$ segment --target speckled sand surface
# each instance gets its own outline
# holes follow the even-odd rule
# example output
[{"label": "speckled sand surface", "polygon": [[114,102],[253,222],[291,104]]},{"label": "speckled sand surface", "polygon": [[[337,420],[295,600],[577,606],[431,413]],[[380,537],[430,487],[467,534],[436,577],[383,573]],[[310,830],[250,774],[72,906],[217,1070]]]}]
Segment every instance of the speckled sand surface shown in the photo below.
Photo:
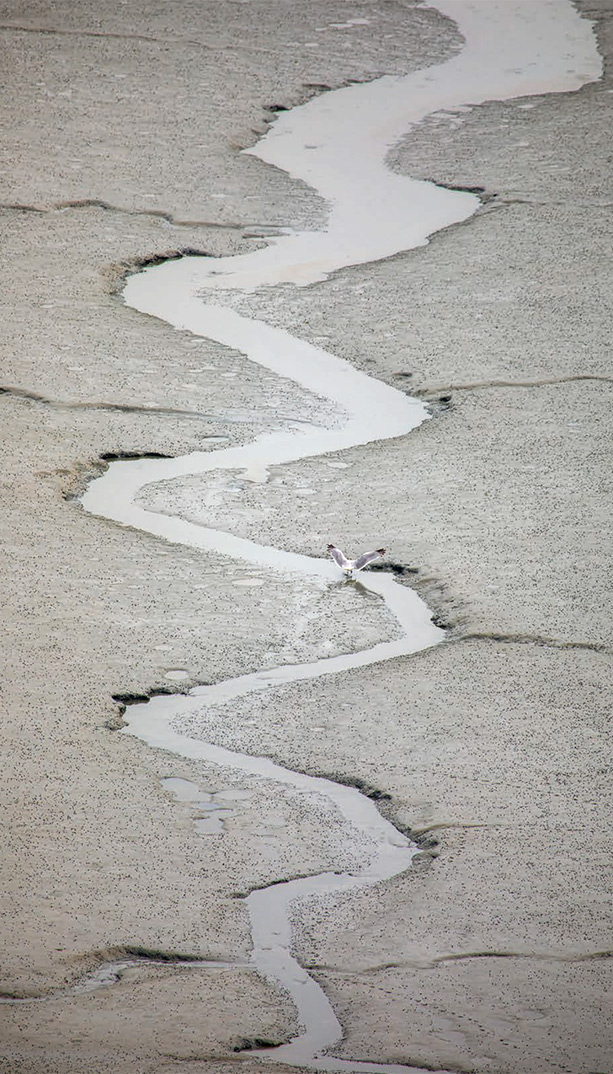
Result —
[{"label": "speckled sand surface", "polygon": [[[3,996],[54,996],[43,1002],[0,1004],[1,1074],[200,1074],[230,1074],[244,1040],[286,1041],[296,1030],[290,999],[249,969],[250,937],[243,895],[256,886],[346,863],[344,833],[329,807],[238,774],[166,755],[118,732],[116,696],[187,687],[329,653],[357,636],[367,646],[395,629],[377,605],[339,596],[333,609],[304,583],[258,574],[244,564],[172,546],[85,514],[74,499],[105,453],[187,452],[247,442],[278,414],[325,419],[327,405],[212,342],[196,339],[125,307],[119,295],[122,273],[143,259],[190,247],[222,256],[249,251],[270,228],[324,226],[326,206],[302,184],[240,151],[265,131],[272,104],[291,107],[322,88],[440,63],[462,46],[453,24],[431,9],[402,3],[198,4],[181,1],[169,8],[57,3],[0,4],[5,133],[0,194],[5,322],[1,386],[3,441],[2,741],[4,753]],[[496,1074],[610,1074],[610,773],[611,582],[610,137],[613,88],[606,76],[575,93],[481,105],[464,114],[431,117],[394,150],[389,163],[403,174],[484,190],[480,213],[416,250],[340,272],[309,289],[284,287],[240,298],[239,307],[345,358],[368,374],[431,400],[433,418],[407,437],[278,468],[267,485],[224,490],[215,474],[176,483],[167,509],[291,551],[318,556],[330,538],[348,550],[387,544],[392,561],[420,569],[407,577],[451,630],[445,645],[346,675],[290,686],[216,710],[205,725],[209,740],[311,773],[363,782],[392,796],[380,808],[400,827],[438,840],[410,871],[384,885],[296,910],[294,951],[326,990],[346,1034],[334,1053],[344,1058]],[[91,993],[72,990],[92,969],[144,950],[231,962],[230,968],[136,963],[117,983]],[[176,800],[164,778],[193,780],[208,803],[226,809],[223,835],[199,835],[195,804]],[[582,0],[575,6],[595,23],[601,54],[611,55],[611,0]],[[261,1059],[240,1059],[255,1074],[271,1068]]]}]

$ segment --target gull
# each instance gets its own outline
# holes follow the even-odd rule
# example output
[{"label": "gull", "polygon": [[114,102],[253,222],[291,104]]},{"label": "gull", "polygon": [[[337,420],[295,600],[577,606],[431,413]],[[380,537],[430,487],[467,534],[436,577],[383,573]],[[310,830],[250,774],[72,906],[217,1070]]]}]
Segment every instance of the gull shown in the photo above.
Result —
[{"label": "gull", "polygon": [[347,576],[350,576],[354,570],[356,571],[360,570],[373,561],[379,558],[385,554],[386,549],[382,548],[372,551],[364,553],[353,560],[347,559],[342,551],[332,544],[328,544],[327,550],[337,565],[344,571]]}]

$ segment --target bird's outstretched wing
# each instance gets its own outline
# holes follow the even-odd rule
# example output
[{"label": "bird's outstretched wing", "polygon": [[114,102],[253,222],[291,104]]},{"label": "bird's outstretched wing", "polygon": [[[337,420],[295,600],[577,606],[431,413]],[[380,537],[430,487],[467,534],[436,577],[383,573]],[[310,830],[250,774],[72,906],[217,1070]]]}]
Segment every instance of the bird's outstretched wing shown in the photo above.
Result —
[{"label": "bird's outstretched wing", "polygon": [[343,552],[332,544],[328,544],[327,550],[337,565],[342,569],[352,569],[353,565],[345,556]]},{"label": "bird's outstretched wing", "polygon": [[386,549],[383,548],[365,553],[356,558],[353,564],[353,569],[360,570],[371,562],[381,557],[385,554]]}]

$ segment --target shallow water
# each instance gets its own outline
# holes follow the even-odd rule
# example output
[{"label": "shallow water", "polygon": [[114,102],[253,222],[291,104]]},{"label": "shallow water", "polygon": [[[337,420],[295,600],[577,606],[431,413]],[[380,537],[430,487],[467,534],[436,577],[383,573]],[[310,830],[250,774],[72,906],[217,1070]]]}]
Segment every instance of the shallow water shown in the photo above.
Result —
[{"label": "shallow water", "polygon": [[[487,0],[439,0],[435,7],[456,21],[466,43],[461,51],[445,63],[401,78],[390,77],[325,94],[281,116],[251,153],[309,183],[330,204],[327,229],[272,237],[265,248],[238,257],[218,259],[190,258],[159,265],[129,279],[124,300],[136,309],[243,352],[251,360],[336,404],[339,419],[324,428],[286,423],[241,447],[193,453],[177,459],[116,462],[88,487],[82,502],[86,510],[179,544],[219,553],[262,569],[313,576],[331,584],[340,577],[331,562],[265,546],[145,509],[137,502],[140,491],[149,483],[220,469],[241,470],[264,481],[269,467],[370,442],[406,435],[428,417],[422,404],[358,371],[334,355],[290,336],[287,332],[203,299],[210,291],[249,291],[283,282],[302,286],[315,283],[343,266],[372,261],[426,243],[431,233],[472,216],[480,204],[476,197],[394,174],[386,165],[387,152],[421,119],[439,109],[461,110],[487,100],[573,90],[600,76],[601,67],[590,22],[580,18],[568,0]],[[410,653],[438,643],[444,634],[432,624],[429,610],[415,593],[386,574],[363,574],[360,582],[383,599],[400,624],[401,637],[357,653],[254,673],[190,691],[189,696],[162,696],[127,710],[125,731],[160,749],[326,797],[346,820],[348,841],[358,832],[363,864],[353,873],[327,872],[254,891],[247,899],[253,938],[252,967],[291,995],[303,1031],[289,1045],[248,1054],[322,1070],[392,1072],[410,1069],[396,1065],[345,1061],[321,1054],[342,1039],[342,1030],[324,992],[291,955],[290,906],[308,895],[326,897],[391,878],[409,867],[415,847],[378,813],[374,803],[355,789],[289,770],[267,759],[227,750],[175,731],[173,719],[275,685],[332,674]]]}]

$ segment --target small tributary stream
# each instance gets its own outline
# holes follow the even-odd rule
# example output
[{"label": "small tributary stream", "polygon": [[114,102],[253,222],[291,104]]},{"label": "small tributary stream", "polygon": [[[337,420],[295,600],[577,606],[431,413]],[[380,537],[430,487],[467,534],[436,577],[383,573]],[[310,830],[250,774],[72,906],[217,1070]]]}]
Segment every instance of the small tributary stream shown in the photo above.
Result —
[{"label": "small tributary stream", "polygon": [[[332,562],[265,546],[140,506],[138,494],[151,483],[223,469],[265,473],[267,468],[375,441],[404,436],[429,416],[421,403],[353,368],[346,362],[279,329],[214,302],[215,291],[252,291],[280,283],[315,284],[342,267],[377,260],[426,243],[433,232],[469,217],[480,205],[477,197],[397,175],[385,166],[386,153],[417,122],[437,110],[462,110],[485,101],[573,90],[601,75],[591,24],[581,18],[568,0],[437,0],[436,7],[456,22],[465,42],[462,50],[445,63],[402,77],[388,77],[328,93],[279,117],[251,153],[311,185],[329,204],[329,221],[325,231],[284,234],[253,253],[223,259],[187,258],[153,267],[127,280],[125,303],[176,327],[242,351],[247,358],[334,403],[338,417],[326,428],[291,422],[265,433],[246,445],[169,459],[118,460],[90,484],[81,500],[86,511],[179,544],[222,554],[262,568],[335,582],[339,574]],[[402,656],[439,643],[444,635],[432,622],[429,609],[413,591],[387,574],[363,573],[361,583],[383,600],[400,625],[400,637],[357,653],[263,671],[191,690],[188,695],[163,696],[128,708],[124,732],[181,757],[201,760],[330,799],[346,823],[348,841],[358,834],[363,865],[351,873],[328,872],[255,891],[247,898],[253,941],[252,965],[260,974],[289,993],[296,1007],[301,1033],[288,1044],[255,1055],[319,1070],[406,1071],[402,1066],[346,1061],[324,1054],[342,1038],[342,1030],[323,990],[293,957],[289,906],[308,895],[345,891],[385,881],[408,868],[416,848],[379,813],[374,803],[355,789],[287,769],[266,758],[244,755],[175,731],[172,720],[254,692]]]}]

